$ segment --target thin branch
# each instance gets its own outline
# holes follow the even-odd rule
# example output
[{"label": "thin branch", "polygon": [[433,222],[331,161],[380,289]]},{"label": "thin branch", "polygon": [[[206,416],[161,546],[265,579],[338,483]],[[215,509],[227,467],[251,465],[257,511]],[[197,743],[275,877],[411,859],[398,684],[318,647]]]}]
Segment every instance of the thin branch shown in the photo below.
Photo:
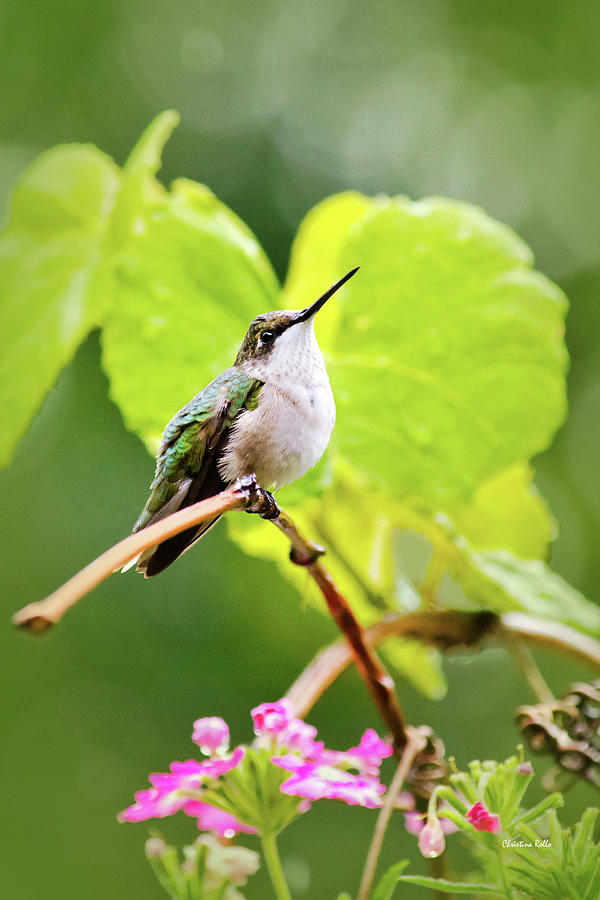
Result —
[{"label": "thin branch", "polygon": [[98,557],[54,592],[41,601],[31,603],[15,613],[12,618],[13,624],[38,634],[47,630],[59,621],[67,610],[115,571],[132,560],[143,551],[201,522],[228,511],[247,507],[254,499],[258,487],[254,478],[249,476],[237,481],[222,493],[181,510],[150,526],[125,538]]},{"label": "thin branch", "polygon": [[577,659],[591,664],[596,667],[600,667],[600,641],[586,634],[561,623],[537,618],[526,613],[516,612],[502,614],[500,623],[502,628],[520,635],[529,643],[555,651],[560,651]]},{"label": "thin branch", "polygon": [[306,539],[298,530],[293,521],[284,510],[279,509],[278,514],[271,517],[274,524],[286,535],[291,545],[290,559],[294,563],[305,567],[321,591],[331,615],[345,638],[350,655],[369,690],[380,715],[393,735],[396,752],[402,752],[406,744],[406,725],[395,695],[393,680],[365,639],[363,630],[354,615],[347,601],[339,591],[330,575],[319,559],[324,550]]},{"label": "thin branch", "polygon": [[382,718],[393,735],[396,750],[401,753],[406,743],[405,723],[394,693],[394,682],[364,639],[362,630],[345,598],[341,595],[329,573],[318,560],[325,550],[302,535],[290,517],[280,509],[271,495],[259,487],[254,476],[245,476],[220,494],[181,510],[126,538],[105,552],[44,600],[27,605],[13,616],[13,623],[37,634],[43,632],[59,621],[67,610],[113,572],[130,561],[143,551],[192,526],[231,510],[243,509],[271,520],[286,535],[291,545],[290,559],[294,563],[305,567],[320,589],[332,616],[348,642],[349,650]]},{"label": "thin branch", "polygon": [[545,680],[522,636],[505,629],[506,643],[508,648],[530,686],[535,696],[540,703],[553,703],[554,695]]},{"label": "thin branch", "polygon": [[361,880],[357,900],[367,900],[372,886],[383,841],[397,798],[416,757],[427,744],[427,738],[420,729],[407,726],[407,741],[396,771],[385,796],[384,801],[378,816],[372,840],[370,845]]},{"label": "thin branch", "polygon": [[[468,613],[456,611],[444,611],[431,613],[391,614],[364,631],[365,641],[372,646],[377,646],[390,636],[415,638],[446,650],[455,647],[471,647],[488,638],[505,639],[507,634],[518,635],[529,644],[545,647],[574,657],[600,669],[600,642],[561,623],[545,621],[524,613],[511,612],[498,616],[489,612]],[[287,694],[298,716],[304,717],[322,694],[350,664],[352,658],[346,644],[338,641],[320,651],[292,685]]]}]

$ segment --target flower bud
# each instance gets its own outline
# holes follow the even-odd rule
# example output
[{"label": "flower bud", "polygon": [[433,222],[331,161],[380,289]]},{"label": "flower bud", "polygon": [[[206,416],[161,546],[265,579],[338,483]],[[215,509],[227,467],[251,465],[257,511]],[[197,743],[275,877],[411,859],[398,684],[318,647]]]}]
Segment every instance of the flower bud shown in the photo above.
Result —
[{"label": "flower bud", "polygon": [[154,836],[147,839],[145,846],[145,854],[148,859],[161,859],[170,848],[162,838]]},{"label": "flower bud", "polygon": [[255,734],[260,735],[266,734],[272,737],[276,736],[287,728],[293,719],[293,707],[289,700],[284,699],[270,703],[263,703],[251,710]]},{"label": "flower bud", "polygon": [[418,843],[421,854],[427,858],[435,858],[441,855],[445,848],[445,841],[444,834],[437,816],[430,814],[425,825],[419,834]]},{"label": "flower bud", "polygon": [[222,718],[214,716],[201,718],[195,721],[193,725],[193,730],[192,739],[199,747],[202,752],[208,756],[226,751],[229,745],[229,728]]},{"label": "flower bud", "polygon": [[473,826],[478,832],[484,832],[497,833],[501,831],[501,823],[498,815],[490,813],[485,804],[480,801],[471,807],[465,815],[465,817]]}]

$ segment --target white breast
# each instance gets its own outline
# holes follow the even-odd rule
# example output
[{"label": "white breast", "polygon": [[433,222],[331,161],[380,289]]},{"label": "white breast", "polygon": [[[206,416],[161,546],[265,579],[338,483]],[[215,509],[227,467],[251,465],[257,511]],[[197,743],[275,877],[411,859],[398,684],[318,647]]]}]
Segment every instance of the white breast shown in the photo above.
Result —
[{"label": "white breast", "polygon": [[335,404],[324,362],[314,335],[313,324],[310,320],[291,328],[279,337],[268,359],[245,362],[248,373],[264,382],[256,409],[244,411],[238,416],[219,466],[222,476],[229,482],[245,474],[255,473],[262,487],[274,490],[299,478],[321,458],[328,444],[335,422]]}]

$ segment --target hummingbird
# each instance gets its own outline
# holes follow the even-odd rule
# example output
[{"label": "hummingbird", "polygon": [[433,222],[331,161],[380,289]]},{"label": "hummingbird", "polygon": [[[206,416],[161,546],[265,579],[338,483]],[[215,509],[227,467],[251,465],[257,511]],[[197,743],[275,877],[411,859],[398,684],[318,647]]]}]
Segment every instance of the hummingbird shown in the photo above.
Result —
[{"label": "hummingbird", "polygon": [[[174,512],[218,493],[244,475],[254,474],[262,488],[274,491],[298,479],[317,463],[327,447],[335,422],[335,404],[324,360],[314,333],[314,317],[333,294],[358,271],[357,267],[348,272],[312,304],[301,310],[280,310],[259,315],[251,322],[232,366],[219,375],[174,415],[164,430],[157,454],[155,474],[147,502],[132,531],[137,532]],[[160,573],[201,538],[219,520],[217,516],[145,550],[122,570],[134,566],[148,578]]]}]

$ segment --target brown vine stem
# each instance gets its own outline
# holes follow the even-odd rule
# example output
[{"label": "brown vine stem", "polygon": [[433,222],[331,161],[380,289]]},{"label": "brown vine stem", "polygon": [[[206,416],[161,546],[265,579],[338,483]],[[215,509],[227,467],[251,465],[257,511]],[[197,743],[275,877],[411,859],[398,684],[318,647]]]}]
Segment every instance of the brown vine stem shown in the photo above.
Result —
[{"label": "brown vine stem", "polygon": [[395,695],[394,682],[365,638],[363,630],[356,619],[347,601],[339,591],[329,573],[318,559],[324,551],[301,534],[293,521],[284,510],[279,509],[278,515],[272,518],[273,523],[286,535],[291,545],[290,559],[293,563],[305,567],[321,591],[331,615],[344,636],[349,653],[366,685],[381,717],[393,735],[396,752],[401,753],[406,745],[406,725]]},{"label": "brown vine stem", "polygon": [[[560,623],[550,622],[524,613],[510,612],[500,616],[487,612],[468,613],[456,611],[442,611],[401,615],[391,614],[364,631],[364,639],[372,646],[376,646],[390,636],[415,638],[445,650],[455,647],[468,647],[476,645],[485,639],[505,639],[510,635],[516,635],[531,644],[567,654],[600,669],[600,641]],[[320,651],[300,675],[286,694],[299,717],[304,717],[322,694],[349,665],[352,658],[346,645],[339,641]]]},{"label": "brown vine stem", "polygon": [[333,580],[319,559],[325,550],[302,535],[289,515],[279,508],[270,494],[259,487],[254,476],[245,476],[223,492],[177,512],[144,529],[129,536],[105,552],[45,599],[28,605],[13,615],[13,623],[36,634],[42,633],[58,622],[69,608],[117,569],[126,564],[141,552],[194,525],[225,512],[243,509],[271,520],[287,537],[291,545],[290,559],[294,563],[305,567],[320,589],[330,613],[347,641],[349,652],[369,690],[377,709],[393,736],[396,751],[401,754],[406,743],[406,726],[394,693],[394,682],[364,638],[363,631],[346,600],[338,590]]},{"label": "brown vine stem", "polygon": [[239,480],[223,492],[177,512],[149,527],[130,535],[103,553],[46,598],[28,605],[16,612],[12,617],[13,624],[36,634],[46,631],[60,620],[67,610],[115,571],[146,549],[194,525],[227,511],[246,508],[254,501],[258,490],[255,479],[250,476]]},{"label": "brown vine stem", "polygon": [[406,730],[407,734],[407,741],[395,773],[385,796],[384,801],[378,816],[372,840],[370,845],[361,880],[357,900],[367,900],[372,886],[383,841],[395,804],[401,789],[407,778],[413,762],[418,754],[425,748],[428,738],[420,729],[408,726]]}]

